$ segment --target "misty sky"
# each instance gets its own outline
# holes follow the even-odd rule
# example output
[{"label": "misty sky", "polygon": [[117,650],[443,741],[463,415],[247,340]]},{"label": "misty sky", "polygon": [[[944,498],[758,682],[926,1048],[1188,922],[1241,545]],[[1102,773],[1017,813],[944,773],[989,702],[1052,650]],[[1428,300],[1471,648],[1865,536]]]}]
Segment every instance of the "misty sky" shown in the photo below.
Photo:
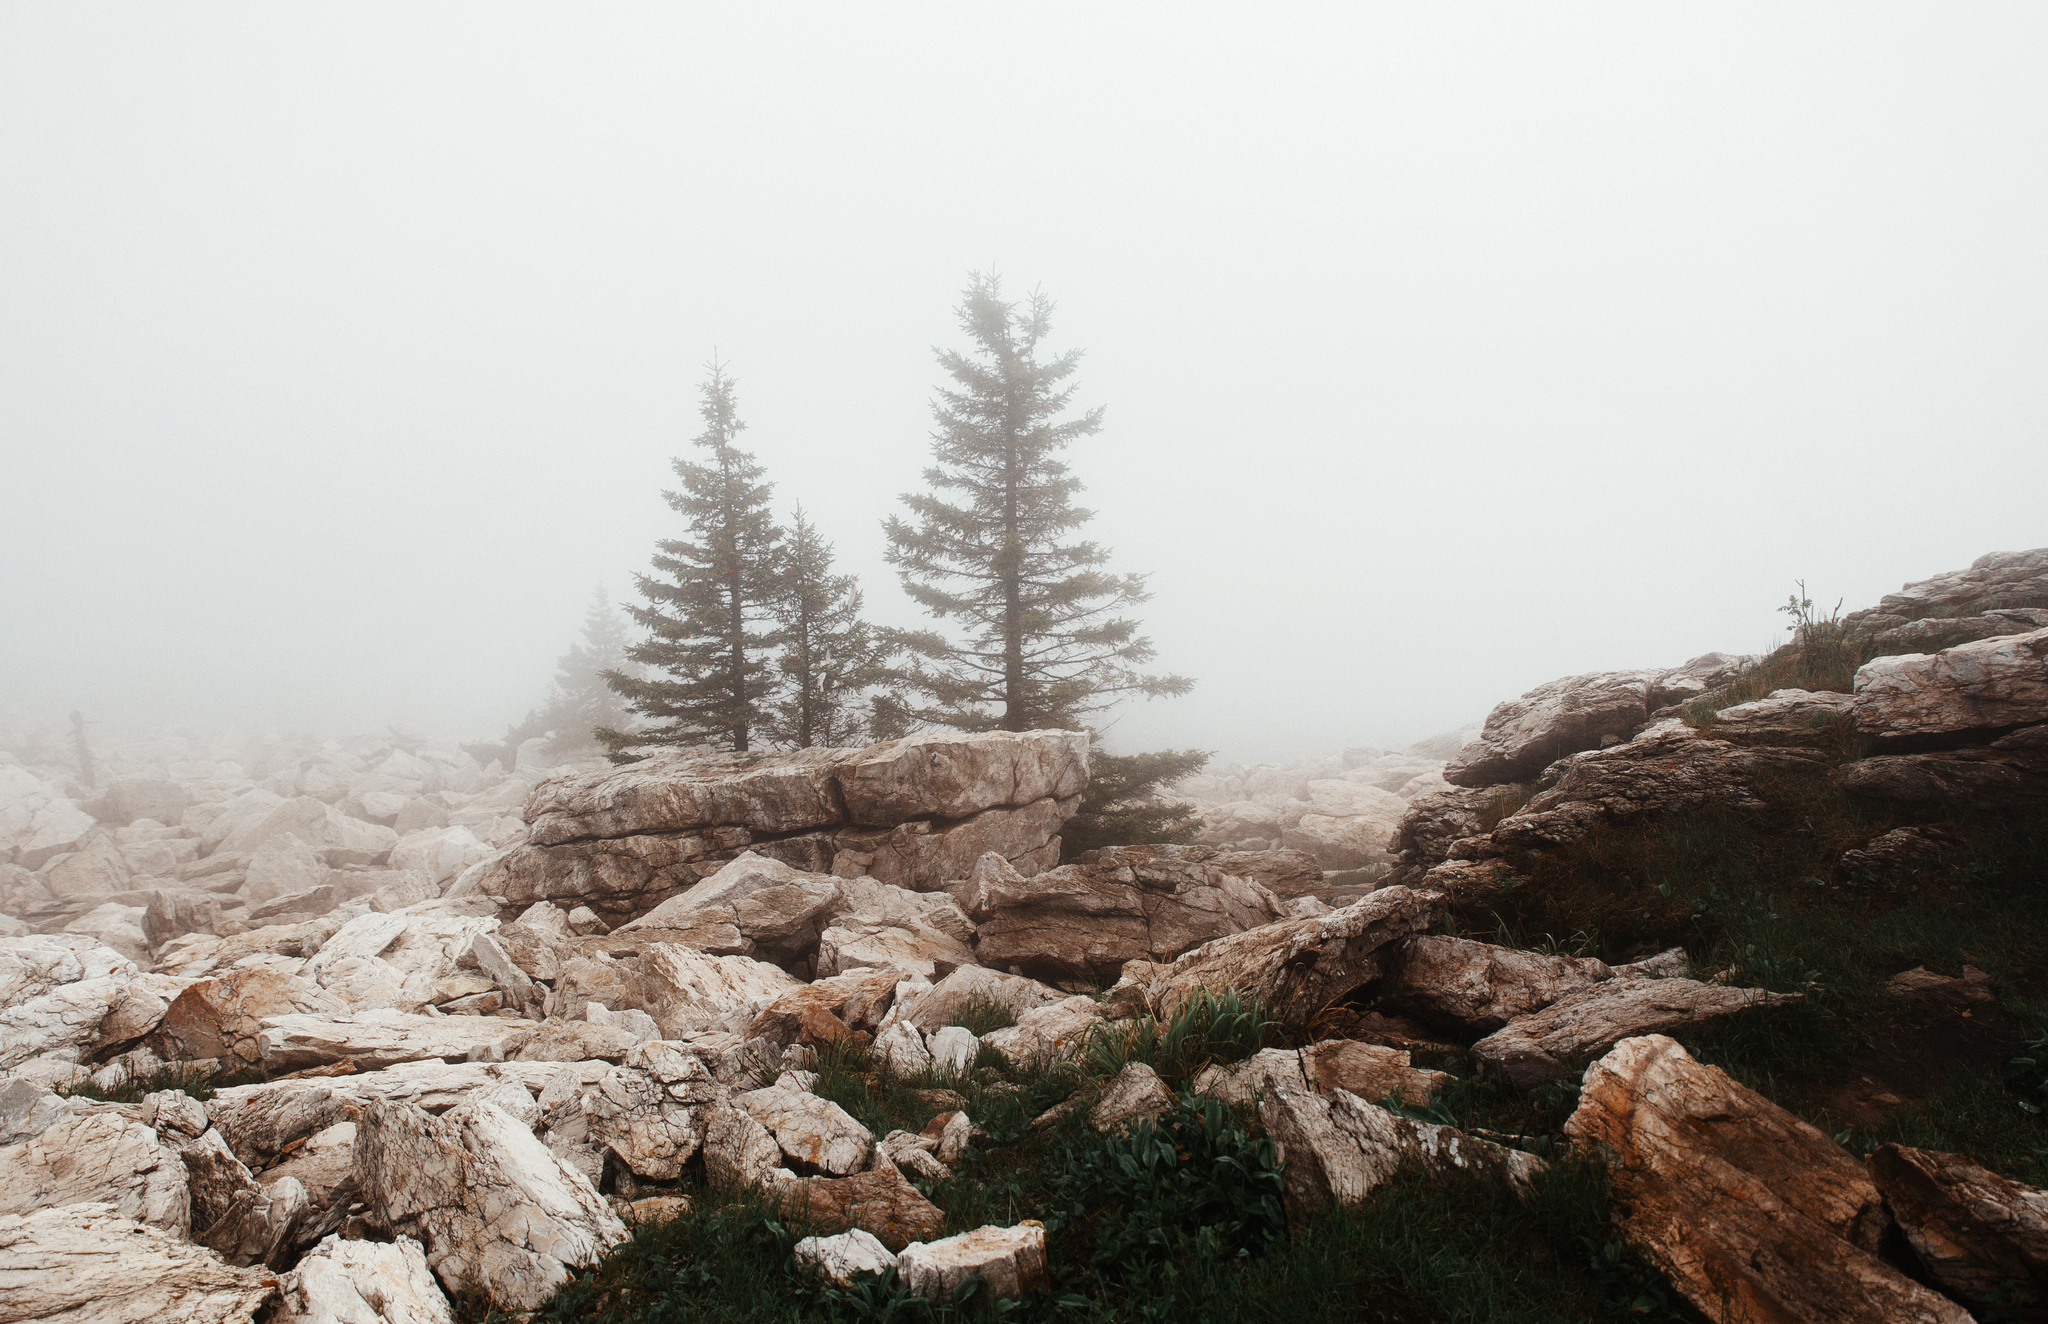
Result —
[{"label": "misty sky", "polygon": [[1193,695],[1126,710],[1111,747],[1193,746],[1272,759],[1429,736],[1553,676],[1767,646],[1794,579],[1849,608],[1988,551],[2048,545],[2048,12],[2037,5],[886,6],[85,4],[0,7],[0,715],[17,722],[243,720],[342,733],[394,723],[466,739],[494,737],[539,701],[596,585],[619,597],[678,519],[663,503],[713,350],[726,361],[781,510],[800,500],[866,586],[873,619],[920,624],[883,562],[879,523],[927,464],[933,345],[961,345],[952,309],[973,268],[1056,299],[1056,346],[1085,346],[1079,401],[1107,406],[1105,431],[1070,453],[1116,570],[1151,574],[1148,632]]}]

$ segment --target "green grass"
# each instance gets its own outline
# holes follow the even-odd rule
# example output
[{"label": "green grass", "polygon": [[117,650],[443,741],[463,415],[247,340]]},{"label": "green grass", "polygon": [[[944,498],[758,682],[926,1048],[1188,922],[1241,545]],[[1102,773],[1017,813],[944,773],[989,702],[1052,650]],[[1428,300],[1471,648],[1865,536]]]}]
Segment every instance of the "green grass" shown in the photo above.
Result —
[{"label": "green grass", "polygon": [[1241,1061],[1264,1048],[1275,1028],[1256,998],[1246,998],[1233,989],[1219,994],[1200,989],[1175,1011],[1164,1026],[1150,1016],[1127,1022],[1098,1022],[1082,1053],[1090,1070],[1107,1079],[1134,1061],[1151,1066],[1170,1087],[1185,1088],[1207,1066]]},{"label": "green grass", "polygon": [[966,1028],[978,1037],[1016,1024],[1016,1013],[1009,1005],[985,993],[977,992],[967,998],[958,1014],[948,1023]]}]

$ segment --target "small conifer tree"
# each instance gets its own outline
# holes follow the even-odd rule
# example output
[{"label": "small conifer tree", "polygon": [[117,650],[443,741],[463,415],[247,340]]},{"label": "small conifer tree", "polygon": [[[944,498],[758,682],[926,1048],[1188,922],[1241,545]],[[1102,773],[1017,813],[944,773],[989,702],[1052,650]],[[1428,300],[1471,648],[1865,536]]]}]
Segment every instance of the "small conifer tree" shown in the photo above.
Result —
[{"label": "small conifer tree", "polygon": [[1162,750],[1120,756],[1105,754],[1091,733],[1090,776],[1076,812],[1062,827],[1062,862],[1068,862],[1082,852],[1108,846],[1191,842],[1203,824],[1195,806],[1161,799],[1161,788],[1202,771],[1210,756],[1207,752]]},{"label": "small conifer tree", "polygon": [[587,756],[599,751],[598,728],[623,728],[631,712],[605,679],[606,671],[636,669],[628,662],[629,630],[623,614],[611,604],[602,586],[593,590],[591,605],[585,616],[582,639],[558,658],[556,677],[547,701],[506,733],[505,746],[512,750],[529,738],[554,733],[548,753],[559,761]]},{"label": "small conifer tree", "polygon": [[647,724],[629,733],[606,727],[598,734],[616,760],[630,744],[710,744],[737,752],[749,752],[771,711],[778,679],[767,658],[777,638],[773,613],[782,589],[783,538],[768,505],[771,488],[757,459],[734,444],[744,425],[737,413],[733,381],[715,361],[700,394],[705,430],[692,441],[709,454],[702,464],[676,457],[672,462],[682,489],[663,493],[671,507],[686,518],[687,538],[659,541],[651,574],[636,575],[636,585],[647,603],[626,608],[649,636],[626,649],[627,658],[650,672],[636,677],[616,668],[605,673],[605,681]]},{"label": "small conifer tree", "polygon": [[796,747],[851,745],[865,741],[870,735],[870,691],[885,680],[874,631],[861,617],[863,598],[855,576],[832,574],[833,550],[799,507],[794,512],[788,537],[784,592],[777,605],[781,650],[778,663],[784,683],[766,730],[774,740]]},{"label": "small conifer tree", "polygon": [[916,523],[892,516],[885,523],[889,556],[908,594],[936,618],[958,622],[962,638],[931,631],[891,632],[889,641],[911,659],[899,673],[904,688],[917,697],[898,715],[968,730],[1077,727],[1082,717],[1129,695],[1163,696],[1184,693],[1193,683],[1183,677],[1140,673],[1155,651],[1124,610],[1147,599],[1143,576],[1108,573],[1109,550],[1071,535],[1093,515],[1071,503],[1082,487],[1059,456],[1069,445],[1100,430],[1101,408],[1066,418],[1079,350],[1040,360],[1053,303],[1040,292],[1021,305],[1002,300],[999,280],[976,274],[958,310],[973,353],[940,351],[939,362],[955,383],[935,400],[934,465],[924,474],[931,491],[903,495]]}]

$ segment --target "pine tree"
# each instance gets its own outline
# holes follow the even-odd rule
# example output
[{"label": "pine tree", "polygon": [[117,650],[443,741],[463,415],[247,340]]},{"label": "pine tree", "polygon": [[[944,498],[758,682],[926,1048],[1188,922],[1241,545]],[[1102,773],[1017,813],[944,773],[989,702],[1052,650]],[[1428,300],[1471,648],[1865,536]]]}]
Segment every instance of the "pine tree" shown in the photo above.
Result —
[{"label": "pine tree", "polygon": [[1199,773],[1211,757],[1207,752],[1162,750],[1121,756],[1105,754],[1098,743],[1091,738],[1090,775],[1075,815],[1062,827],[1062,863],[1071,862],[1079,853],[1107,846],[1191,842],[1203,826],[1196,806],[1159,799],[1160,787]]},{"label": "pine tree", "polygon": [[974,352],[939,351],[938,361],[955,382],[935,400],[934,466],[924,473],[932,492],[903,495],[917,524],[893,516],[885,522],[889,562],[898,568],[905,591],[935,617],[959,621],[964,640],[931,631],[890,633],[890,641],[911,656],[902,683],[922,698],[906,710],[915,719],[965,729],[1075,728],[1083,717],[1133,693],[1153,697],[1185,693],[1193,682],[1179,676],[1144,675],[1135,668],[1153,658],[1154,648],[1122,610],[1147,600],[1143,576],[1107,573],[1108,550],[1091,541],[1062,541],[1094,515],[1071,504],[1082,485],[1057,456],[1070,444],[1101,430],[1101,407],[1062,420],[1075,388],[1066,384],[1081,356],[1075,349],[1041,362],[1038,351],[1050,330],[1051,301],[1036,291],[1024,305],[1002,301],[999,279],[975,274],[958,311]]},{"label": "pine tree", "polygon": [[777,680],[766,658],[775,641],[772,613],[781,588],[783,539],[767,505],[771,489],[756,458],[733,444],[744,426],[737,414],[733,382],[715,361],[700,394],[705,430],[692,442],[710,453],[708,463],[672,460],[682,490],[663,493],[670,506],[687,519],[688,540],[662,540],[651,563],[657,574],[635,576],[646,606],[628,605],[629,612],[650,636],[626,649],[626,657],[658,674],[636,677],[614,668],[604,679],[648,725],[631,734],[608,728],[598,734],[616,759],[628,744],[708,744],[747,753],[770,712]]},{"label": "pine tree", "polygon": [[600,587],[595,589],[585,619],[581,643],[574,644],[558,659],[556,678],[547,701],[507,732],[504,744],[512,750],[531,737],[554,733],[549,752],[559,762],[595,753],[599,745],[597,729],[623,727],[630,711],[604,678],[607,671],[626,669],[629,634],[625,619]]},{"label": "pine tree", "polygon": [[779,665],[785,683],[767,731],[774,739],[795,747],[850,745],[865,740],[870,732],[869,691],[886,679],[873,629],[861,618],[863,599],[856,577],[832,575],[833,552],[798,506],[789,531],[784,591],[777,608],[781,642]]}]

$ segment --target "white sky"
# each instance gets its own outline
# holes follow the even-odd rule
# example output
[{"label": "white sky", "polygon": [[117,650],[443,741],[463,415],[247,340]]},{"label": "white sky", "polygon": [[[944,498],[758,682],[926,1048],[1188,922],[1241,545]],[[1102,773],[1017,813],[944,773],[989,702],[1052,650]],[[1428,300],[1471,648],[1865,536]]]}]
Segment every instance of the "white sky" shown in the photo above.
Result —
[{"label": "white sky", "polygon": [[974,267],[1057,299],[1056,343],[1086,347],[1080,399],[1107,405],[1106,431],[1071,454],[1116,569],[1152,575],[1146,619],[1163,667],[1199,678],[1193,696],[1130,709],[1111,742],[1273,759],[1431,735],[1553,676],[1763,647],[1794,578],[1851,607],[1990,550],[2048,545],[2048,76],[2048,12],[2037,5],[904,6],[16,4],[0,8],[0,699],[15,719],[254,720],[340,732],[398,723],[464,738],[492,737],[539,700],[596,584],[619,596],[676,519],[658,496],[697,425],[695,392],[713,348],[733,366],[750,440],[786,505],[801,500],[865,584],[875,619],[919,623],[882,561],[879,522],[926,465],[933,344],[958,344],[952,306]]}]

